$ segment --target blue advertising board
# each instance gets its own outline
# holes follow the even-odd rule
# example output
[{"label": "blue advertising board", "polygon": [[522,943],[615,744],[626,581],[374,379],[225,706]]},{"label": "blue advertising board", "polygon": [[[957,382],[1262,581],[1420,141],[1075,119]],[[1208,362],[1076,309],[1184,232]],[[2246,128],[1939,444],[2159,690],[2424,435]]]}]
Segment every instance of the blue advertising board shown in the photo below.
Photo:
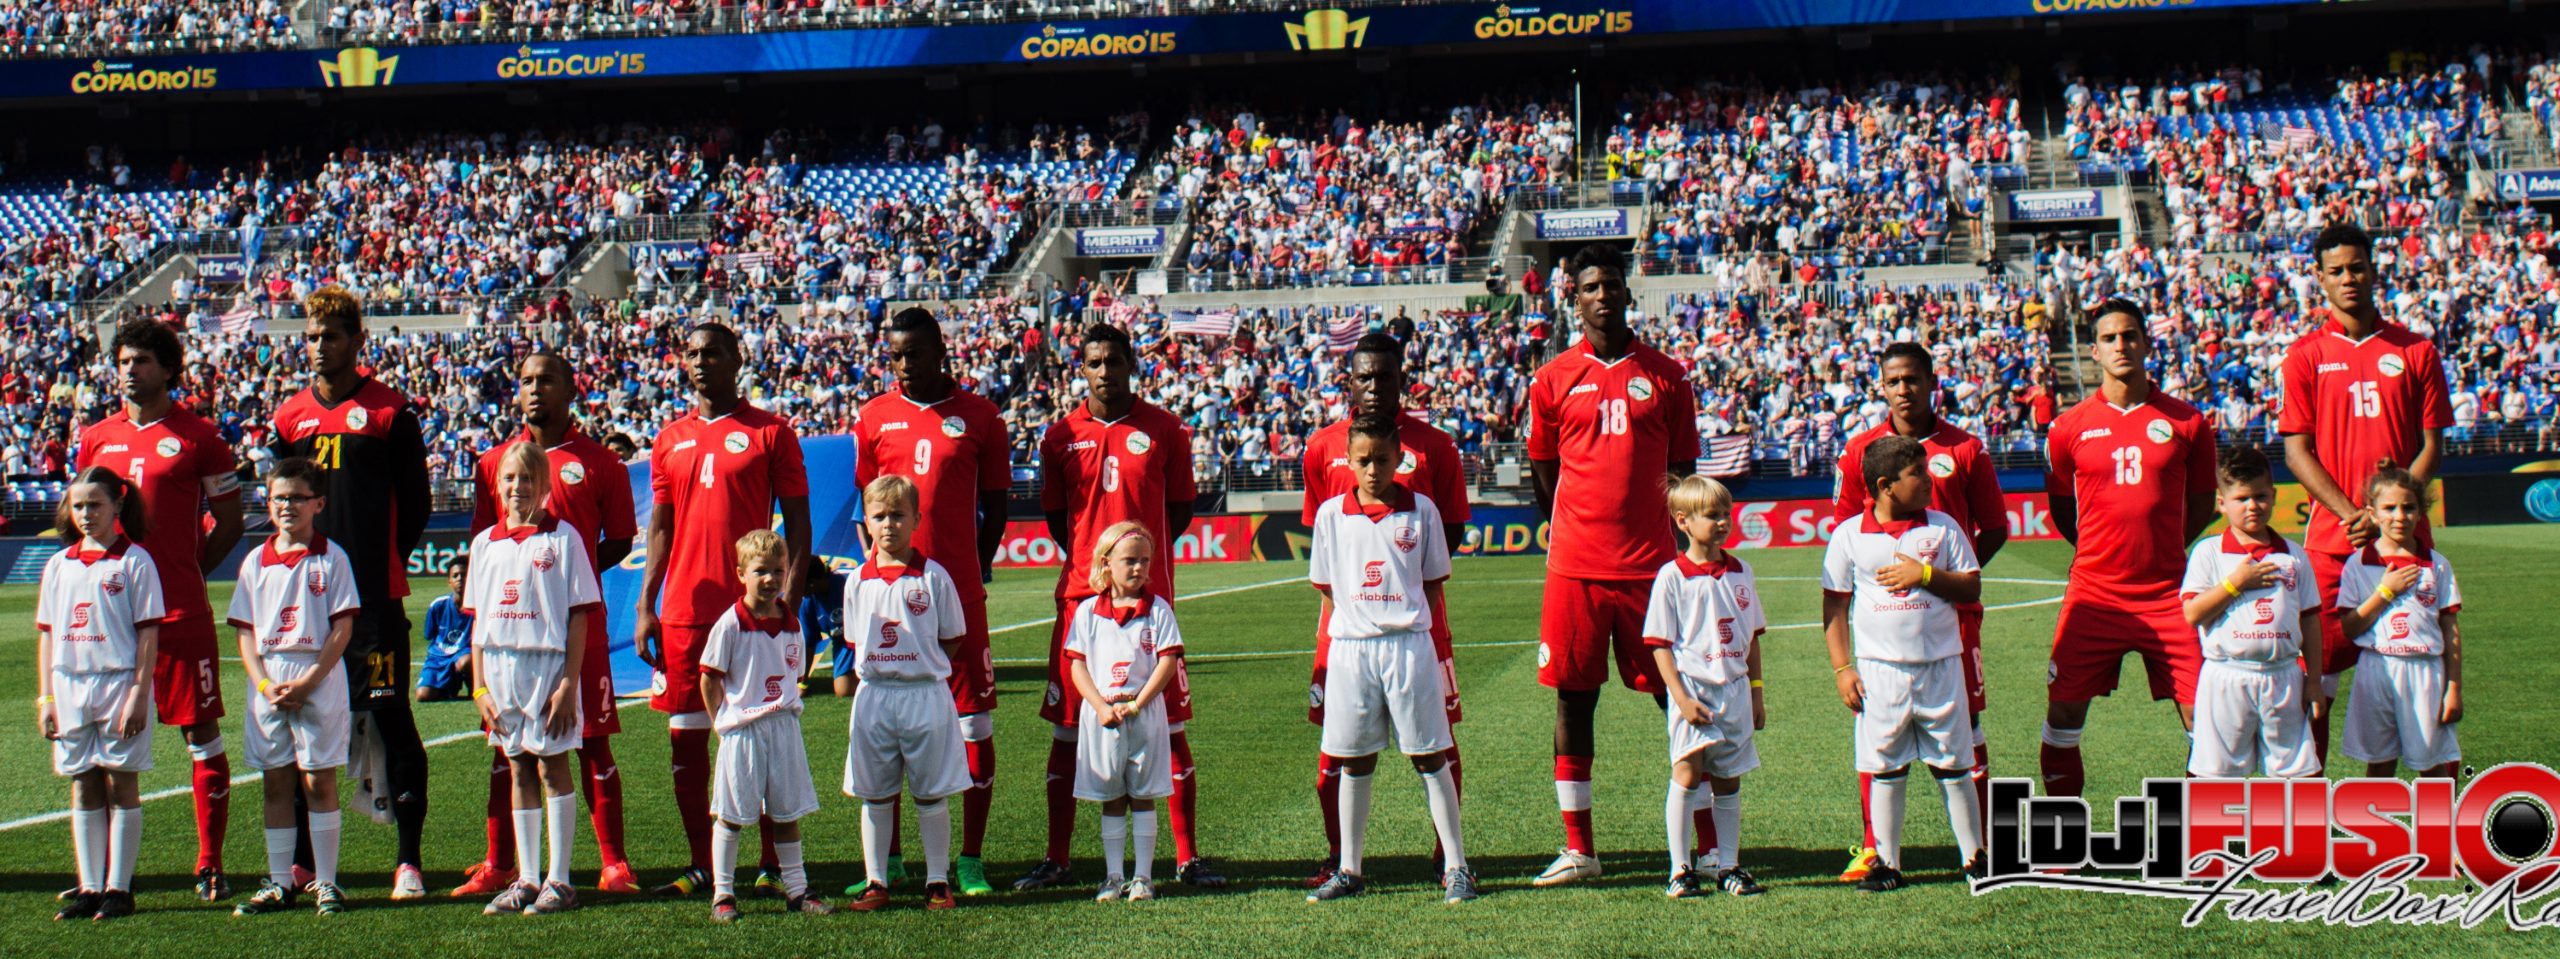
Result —
[{"label": "blue advertising board", "polygon": [[1081,257],[1120,257],[1155,256],[1165,249],[1167,231],[1160,227],[1098,227],[1078,229],[1075,233],[1076,254]]},{"label": "blue advertising board", "polygon": [[1605,210],[1543,211],[1536,213],[1535,238],[1542,241],[1584,239],[1621,238],[1630,236],[1632,229],[1629,214],[1623,209],[1603,209]]},{"label": "blue advertising board", "polygon": [[2091,220],[2105,218],[2101,190],[2093,189],[2065,189],[2011,192],[2007,197],[2009,220],[2023,222]]}]

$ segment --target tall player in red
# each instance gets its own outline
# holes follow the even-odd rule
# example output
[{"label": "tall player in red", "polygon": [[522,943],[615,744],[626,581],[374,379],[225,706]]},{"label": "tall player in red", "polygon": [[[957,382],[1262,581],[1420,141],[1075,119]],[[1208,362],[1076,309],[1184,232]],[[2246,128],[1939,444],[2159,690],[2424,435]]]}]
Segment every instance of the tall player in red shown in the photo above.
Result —
[{"label": "tall player in red", "polygon": [[[1394,477],[1399,487],[1428,496],[1439,509],[1447,548],[1455,556],[1463,540],[1470,514],[1467,485],[1457,445],[1446,433],[1403,408],[1402,402],[1408,383],[1404,365],[1404,344],[1384,333],[1360,337],[1346,359],[1345,382],[1350,418],[1331,424],[1309,437],[1303,460],[1306,494],[1301,520],[1311,526],[1321,505],[1353,489],[1357,482],[1346,459],[1349,430],[1354,421],[1395,422],[1404,455]],[[1321,887],[1337,869],[1341,838],[1338,797],[1340,760],[1318,751],[1318,796],[1329,849],[1324,865],[1307,882],[1308,888]],[[1452,638],[1443,604],[1434,603],[1432,636],[1447,692],[1445,706],[1452,728],[1462,717],[1454,673]],[[1331,610],[1329,598],[1321,610],[1316,637],[1314,674],[1310,688],[1309,720],[1321,726],[1324,706],[1322,699],[1330,642],[1327,626]],[[1459,750],[1453,741],[1442,757],[1454,785],[1460,776]]]},{"label": "tall player in red", "polygon": [[1590,777],[1594,750],[1594,713],[1614,657],[1621,682],[1667,706],[1667,694],[1641,633],[1655,574],[1674,554],[1673,522],[1666,495],[1668,477],[1693,473],[1700,450],[1695,395],[1683,366],[1637,340],[1625,317],[1631,301],[1623,254],[1598,243],[1579,250],[1569,263],[1572,306],[1582,328],[1583,340],[1537,370],[1530,391],[1528,449],[1538,507],[1552,520],[1542,614],[1539,681],[1557,692],[1554,775],[1567,843],[1534,884],[1548,886],[1601,875],[1592,825]]},{"label": "tall player in red", "polygon": [[2042,733],[2041,770],[2049,795],[2080,795],[2086,778],[2079,745],[2091,698],[2113,692],[2126,653],[2142,655],[2154,699],[2174,699],[2183,724],[2192,729],[2193,696],[2202,655],[2196,631],[2183,619],[2178,586],[2184,571],[2186,547],[2215,519],[2216,434],[2193,406],[2155,389],[2143,364],[2151,349],[2148,320],[2139,305],[2111,298],[2097,309],[2091,354],[2102,375],[2101,388],[2056,419],[2049,433],[2047,490],[2056,527],[2075,548],[2048,671],[2048,712]]},{"label": "tall player in red", "polygon": [[914,546],[952,572],[968,630],[950,651],[952,692],[958,708],[971,785],[962,795],[963,831],[960,855],[953,864],[954,887],[965,896],[991,893],[981,857],[994,775],[993,716],[996,694],[988,632],[986,587],[1007,521],[1011,444],[1000,410],[991,402],[961,387],[950,374],[940,325],[928,310],[908,307],[891,318],[883,331],[888,362],[897,387],[863,404],[856,427],[856,487],[865,488],[880,475],[907,476],[919,490],[921,515],[912,539]]},{"label": "tall player in red", "polygon": [[[1849,439],[1839,460],[1835,518],[1842,521],[1870,510],[1871,498],[1863,484],[1865,450],[1874,440],[1893,434],[1921,442],[1931,486],[1931,508],[1949,515],[1958,528],[1968,532],[1977,560],[1985,568],[2010,537],[1995,467],[1979,439],[1939,417],[1933,408],[1939,385],[1930,351],[1917,343],[1899,342],[1885,348],[1879,370],[1878,391],[1889,407],[1886,421]],[[1956,604],[1962,647],[1961,661],[1975,737],[1972,776],[1978,795],[1988,796],[1988,751],[1979,716],[1987,705],[1980,644],[1984,610],[1980,601]],[[1840,881],[1857,882],[1877,864],[1871,811],[1866,802],[1872,775],[1859,775],[1860,801],[1866,834]]]},{"label": "tall player in red", "polygon": [[175,331],[156,321],[136,320],[120,326],[113,341],[113,358],[123,399],[121,410],[83,430],[78,438],[75,472],[102,465],[132,481],[149,510],[144,549],[158,560],[168,616],[161,626],[153,682],[158,721],[182,728],[193,765],[192,784],[199,841],[195,891],[201,900],[215,901],[231,895],[221,860],[227,825],[230,770],[219,722],[225,712],[218,682],[217,638],[204,575],[226,558],[243,533],[242,504],[233,451],[210,422],[175,401],[171,392],[184,365],[183,347]]},{"label": "tall player in red", "polygon": [[710,629],[743,593],[735,572],[734,542],[750,531],[769,529],[777,511],[782,518],[789,561],[784,609],[796,608],[810,553],[809,487],[799,440],[789,421],[745,402],[736,386],[742,358],[738,335],[726,325],[705,322],[690,329],[683,343],[682,366],[694,394],[694,408],[659,431],[650,454],[653,506],[647,530],[646,559],[633,636],[642,658],[658,672],[651,706],[667,714],[676,805],[692,859],[686,872],[656,891],[662,895],[687,896],[710,885],[711,845],[709,737],[713,729],[700,690],[700,658]]},{"label": "tall player in red", "polygon": [[[1152,571],[1152,594],[1169,599],[1174,596],[1172,545],[1189,528],[1196,493],[1189,432],[1175,415],[1137,398],[1132,387],[1136,356],[1126,331],[1099,323],[1085,329],[1077,351],[1087,395],[1050,425],[1041,442],[1042,503],[1048,530],[1066,554],[1057,589],[1059,614],[1050,644],[1049,683],[1040,716],[1053,725],[1053,743],[1047,767],[1048,844],[1044,859],[1013,885],[1019,890],[1041,889],[1069,880],[1068,853],[1074,822],[1075,723],[1081,706],[1061,651],[1073,609],[1093,594],[1088,568],[1097,536],[1117,522],[1138,521],[1162,547]],[[1187,680],[1178,663],[1173,685],[1165,695],[1167,721],[1171,724],[1172,795],[1170,809],[1180,880],[1187,884],[1216,889],[1228,882],[1197,854],[1194,812],[1197,782],[1184,724],[1192,714]]]},{"label": "tall player in red", "polygon": [[[2372,540],[2376,532],[2362,501],[2367,482],[2379,466],[2397,466],[2427,484],[2442,463],[2442,430],[2454,423],[2443,364],[2432,341],[2383,318],[2373,296],[2375,279],[2370,236],[2350,224],[2326,228],[2314,241],[2315,270],[2327,304],[2323,323],[2294,342],[2282,365],[2283,402],[2278,424],[2285,439],[2285,462],[2314,502],[2306,538],[2313,574],[2322,594],[2323,697],[2334,698],[2344,672],[2358,662],[2357,650],[2332,613],[2342,571],[2349,556]],[[2330,737],[2330,718],[2325,711],[2311,723],[2318,753],[2325,767]]]},{"label": "tall player in red", "polygon": [[[525,357],[519,364],[515,404],[525,426],[522,432],[495,445],[479,457],[474,479],[472,534],[498,524],[505,516],[499,499],[498,478],[506,451],[521,441],[532,440],[545,450],[553,476],[544,508],[551,517],[568,523],[583,534],[592,569],[601,571],[621,562],[634,547],[635,513],[627,467],[611,452],[578,429],[572,410],[578,392],[567,360],[546,350]],[[608,665],[608,631],[604,615],[589,615],[580,701],[583,726],[578,753],[582,785],[601,856],[600,891],[619,893],[639,893],[624,847],[621,780],[611,747],[611,736],[620,729],[612,672]],[[512,775],[502,751],[491,769],[487,810],[488,858],[453,893],[456,897],[495,894],[516,879],[511,803]]]}]

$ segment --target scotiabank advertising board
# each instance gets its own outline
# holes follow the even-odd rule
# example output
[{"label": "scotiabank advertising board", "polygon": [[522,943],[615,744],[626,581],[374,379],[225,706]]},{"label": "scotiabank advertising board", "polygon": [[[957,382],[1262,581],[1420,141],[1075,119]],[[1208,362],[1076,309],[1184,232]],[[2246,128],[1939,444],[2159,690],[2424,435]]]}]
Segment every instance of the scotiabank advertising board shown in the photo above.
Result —
[{"label": "scotiabank advertising board", "polygon": [[[1256,528],[1268,517],[1260,515],[1212,515],[1195,517],[1188,532],[1178,537],[1173,550],[1176,563],[1239,562],[1258,560],[1253,541]],[[995,564],[1000,568],[1053,567],[1063,565],[1064,553],[1041,521],[1009,521]]]},{"label": "scotiabank advertising board", "polygon": [[[1825,546],[1835,524],[1831,499],[1801,499],[1741,503],[1735,509],[1734,535],[1726,545],[1730,548]],[[2012,541],[2060,538],[2051,520],[2049,501],[2043,493],[2003,493],[2009,535]]]}]

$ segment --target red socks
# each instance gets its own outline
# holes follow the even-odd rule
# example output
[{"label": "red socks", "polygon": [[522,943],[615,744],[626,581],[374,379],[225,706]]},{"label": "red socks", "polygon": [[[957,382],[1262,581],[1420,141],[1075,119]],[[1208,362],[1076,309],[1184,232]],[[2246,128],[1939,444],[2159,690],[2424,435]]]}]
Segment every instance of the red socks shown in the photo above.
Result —
[{"label": "red socks", "polygon": [[1871,773],[1860,772],[1857,777],[1858,789],[1858,802],[1863,828],[1861,845],[1861,849],[1870,849],[1878,847],[1874,830],[1873,810],[1870,804],[1871,788],[1874,777]]},{"label": "red socks", "polygon": [[1177,866],[1197,858],[1195,803],[1196,799],[1195,767],[1185,731],[1173,731],[1170,736],[1172,768],[1172,793],[1169,804],[1169,820],[1175,848]]},{"label": "red socks", "polygon": [[2066,747],[2045,743],[2040,746],[2040,763],[2046,796],[2078,796],[2082,794],[2085,777],[2080,748],[2076,745]]},{"label": "red socks", "polygon": [[714,769],[710,765],[709,742],[712,730],[670,728],[670,768],[677,810],[687,839],[692,867],[707,871],[712,867],[711,850],[710,785]]},{"label": "red socks", "polygon": [[1328,864],[1340,861],[1341,826],[1339,804],[1339,793],[1341,772],[1339,761],[1330,755],[1319,753],[1318,762],[1317,794],[1328,849],[1327,860]]},{"label": "red socks", "polygon": [[197,870],[221,868],[223,847],[226,839],[231,774],[227,754],[214,753],[193,762],[192,788],[200,848]]},{"label": "red socks", "polygon": [[779,874],[779,866],[778,855],[772,834],[775,823],[769,816],[759,816],[758,829],[760,840],[760,872]]},{"label": "red socks", "polygon": [[1566,834],[1566,848],[1584,855],[1597,855],[1591,813],[1591,779],[1592,757],[1559,755],[1555,759],[1554,772],[1561,815]]},{"label": "red socks", "polygon": [[590,811],[591,824],[599,846],[601,864],[605,867],[627,866],[622,808],[623,790],[609,736],[596,736],[583,739],[579,751],[581,782]]},{"label": "red socks", "polygon": [[1075,742],[1053,738],[1046,771],[1046,793],[1048,815],[1046,860],[1062,867],[1068,863],[1076,810],[1073,788],[1075,772]]},{"label": "red socks", "polygon": [[994,740],[965,741],[965,753],[971,784],[962,797],[963,832],[959,855],[974,858],[980,856],[990,808],[996,753]]},{"label": "red socks", "polygon": [[512,774],[510,765],[503,751],[493,748],[491,765],[489,770],[486,815],[487,852],[484,861],[503,876],[513,876],[516,871],[512,821]]}]

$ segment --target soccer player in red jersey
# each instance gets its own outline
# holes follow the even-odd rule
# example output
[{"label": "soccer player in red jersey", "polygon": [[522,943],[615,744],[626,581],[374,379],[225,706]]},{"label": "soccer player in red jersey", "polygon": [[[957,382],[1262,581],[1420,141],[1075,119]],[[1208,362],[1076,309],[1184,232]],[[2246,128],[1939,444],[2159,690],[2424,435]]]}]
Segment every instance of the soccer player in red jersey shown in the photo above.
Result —
[{"label": "soccer player in red jersey", "polygon": [[[1902,342],[1889,345],[1882,354],[1877,388],[1889,407],[1886,421],[1849,439],[1839,459],[1835,519],[1845,520],[1869,511],[1872,499],[1863,487],[1864,452],[1870,443],[1886,435],[1898,435],[1921,442],[1931,489],[1931,508],[1947,514],[1969,537],[1978,563],[1986,567],[2009,538],[2005,507],[1994,466],[1983,444],[1974,436],[1939,417],[1933,409],[1939,386],[1931,353],[1918,343]],[[1974,762],[1970,774],[1979,796],[1988,796],[1988,751],[1979,716],[1987,704],[1980,645],[1984,610],[1979,600],[1955,604],[1962,648],[1960,659],[1972,721]],[[1859,794],[1865,835],[1840,881],[1852,883],[1864,878],[1876,863],[1872,812],[1866,802],[1873,776],[1861,773]]]},{"label": "soccer player in red jersey", "polygon": [[[1401,406],[1407,384],[1404,344],[1387,334],[1368,334],[1357,341],[1346,359],[1345,384],[1351,418],[1329,425],[1309,437],[1303,459],[1306,495],[1301,518],[1311,529],[1323,504],[1353,489],[1357,483],[1347,459],[1348,434],[1354,421],[1395,422],[1403,456],[1394,476],[1397,485],[1430,498],[1438,509],[1447,550],[1455,556],[1463,540],[1469,518],[1468,487],[1456,443],[1445,433]],[[1308,888],[1319,888],[1334,872],[1340,856],[1339,786],[1341,761],[1319,750],[1317,791],[1329,849],[1325,863],[1307,882]],[[1452,640],[1443,603],[1432,606],[1432,636],[1446,692],[1445,707],[1452,730],[1462,717],[1453,666]],[[1328,664],[1330,600],[1326,600],[1319,617],[1308,715],[1311,722],[1322,725],[1324,705],[1321,699]],[[1455,786],[1460,775],[1459,750],[1453,740],[1442,758]]]},{"label": "soccer player in red jersey", "polygon": [[[505,451],[522,441],[532,440],[545,450],[553,476],[543,511],[581,531],[592,569],[599,572],[621,562],[631,552],[636,531],[628,468],[608,449],[579,431],[572,410],[578,391],[566,359],[545,350],[525,357],[517,366],[518,386],[514,403],[524,423],[523,432],[496,444],[479,458],[474,478],[472,533],[494,526],[504,518],[497,486]],[[620,727],[609,657],[606,616],[588,616],[580,695],[582,727],[578,755],[582,782],[601,856],[600,891],[619,893],[640,892],[625,855],[621,783],[610,740]],[[492,768],[488,796],[488,859],[467,873],[465,883],[453,891],[454,897],[497,894],[515,879],[510,777],[502,751]]]},{"label": "soccer player in red jersey", "polygon": [[[1136,354],[1125,330],[1099,323],[1086,328],[1077,351],[1087,395],[1050,425],[1041,442],[1042,504],[1048,531],[1066,553],[1056,593],[1060,613],[1050,642],[1049,684],[1040,715],[1054,727],[1047,773],[1048,842],[1044,860],[1013,884],[1017,890],[1041,889],[1066,881],[1074,818],[1075,725],[1081,705],[1061,652],[1073,609],[1094,594],[1088,570],[1096,538],[1112,525],[1129,520],[1143,524],[1165,552],[1152,567],[1152,595],[1173,598],[1172,543],[1190,526],[1196,494],[1189,432],[1175,415],[1138,398],[1132,389]],[[1165,699],[1173,765],[1170,810],[1180,881],[1200,887],[1223,887],[1227,880],[1198,855],[1194,820],[1195,770],[1183,725],[1191,715],[1187,675],[1178,671]]]},{"label": "soccer player in red jersey", "polygon": [[2184,619],[2180,594],[2187,546],[2215,519],[2216,450],[2213,428],[2193,406],[2157,390],[2143,365],[2151,347],[2148,319],[2137,304],[2112,298],[2097,309],[2091,354],[2102,375],[2101,389],[2058,417],[2049,433],[2047,490],[2056,527],[2075,549],[2048,669],[2048,712],[2042,732],[2041,771],[2049,795],[2081,795],[2085,777],[2079,743],[2091,699],[2114,690],[2124,654],[2142,655],[2154,699],[2174,699],[2183,724],[2192,729],[2193,694],[2203,658],[2197,632]]},{"label": "soccer player in red jersey", "polygon": [[331,506],[316,519],[317,535],[346,550],[362,604],[345,655],[352,712],[367,714],[384,744],[385,782],[398,837],[392,898],[404,900],[426,896],[420,849],[428,801],[428,761],[411,711],[409,622],[401,599],[407,595],[406,559],[421,542],[432,504],[421,427],[407,396],[365,375],[357,364],[367,341],[360,300],[333,286],[303,297],[305,351],[311,365],[312,385],[281,404],[274,413],[271,448],[278,460],[302,457],[324,471],[322,495]]},{"label": "soccer player in red jersey", "polygon": [[[2336,224],[2322,231],[2313,242],[2316,271],[2327,305],[2325,322],[2296,340],[2282,364],[2283,405],[2278,419],[2287,465],[2314,502],[2305,543],[2322,597],[2323,697],[2334,699],[2342,674],[2359,660],[2353,640],[2342,632],[2334,610],[2341,573],[2349,557],[2372,540],[2377,533],[2361,499],[2368,480],[2382,465],[2403,468],[2425,485],[2443,461],[2442,430],[2454,423],[2443,363],[2431,340],[2383,318],[2374,299],[2375,274],[2370,236],[2350,224]],[[2312,724],[2316,750],[2325,767],[2330,737],[2330,717],[2325,710]]]},{"label": "soccer player in red jersey", "polygon": [[150,512],[141,544],[157,561],[168,618],[160,626],[153,682],[158,721],[182,728],[193,765],[191,780],[199,840],[195,893],[206,902],[228,898],[230,889],[223,871],[222,849],[227,830],[230,767],[218,720],[225,714],[218,681],[216,627],[205,584],[205,573],[224,560],[243,533],[243,510],[233,450],[209,421],[176,402],[171,393],[184,366],[183,346],[175,331],[156,321],[136,320],[120,326],[113,341],[113,357],[124,402],[120,410],[79,434],[74,472],[103,465],[133,483]]},{"label": "soccer player in red jersey", "polygon": [[1700,450],[1695,395],[1683,366],[1637,340],[1625,317],[1631,301],[1623,254],[1596,243],[1577,252],[1569,264],[1572,302],[1584,339],[1537,370],[1530,390],[1527,446],[1538,508],[1552,520],[1542,614],[1539,681],[1557,692],[1555,779],[1567,844],[1534,884],[1548,886],[1601,875],[1590,809],[1594,711],[1614,657],[1620,681],[1667,708],[1667,693],[1641,633],[1654,577],[1674,553],[1673,519],[1667,504],[1667,477],[1693,473]]},{"label": "soccer player in red jersey", "polygon": [[962,845],[951,874],[958,893],[973,896],[991,892],[981,857],[994,775],[993,716],[997,699],[988,632],[987,585],[1007,521],[1011,444],[1001,413],[993,403],[959,386],[948,371],[946,349],[939,323],[927,309],[909,308],[892,317],[884,329],[885,348],[896,388],[863,404],[856,427],[856,486],[864,489],[880,475],[898,475],[912,480],[919,493],[920,511],[912,545],[951,572],[968,630],[952,648],[950,684],[957,707],[971,783],[962,796]]},{"label": "soccer player in red jersey", "polygon": [[726,325],[705,322],[690,329],[683,343],[682,366],[694,396],[694,408],[659,431],[650,454],[653,507],[647,528],[646,557],[633,635],[641,656],[657,671],[651,706],[667,714],[676,805],[692,859],[685,872],[656,892],[685,897],[711,885],[710,738],[712,727],[700,690],[700,659],[711,628],[743,593],[735,570],[734,543],[748,532],[769,529],[776,512],[782,517],[789,562],[784,609],[796,608],[810,553],[809,487],[799,440],[789,421],[745,402],[737,387],[742,358],[738,335]]}]

